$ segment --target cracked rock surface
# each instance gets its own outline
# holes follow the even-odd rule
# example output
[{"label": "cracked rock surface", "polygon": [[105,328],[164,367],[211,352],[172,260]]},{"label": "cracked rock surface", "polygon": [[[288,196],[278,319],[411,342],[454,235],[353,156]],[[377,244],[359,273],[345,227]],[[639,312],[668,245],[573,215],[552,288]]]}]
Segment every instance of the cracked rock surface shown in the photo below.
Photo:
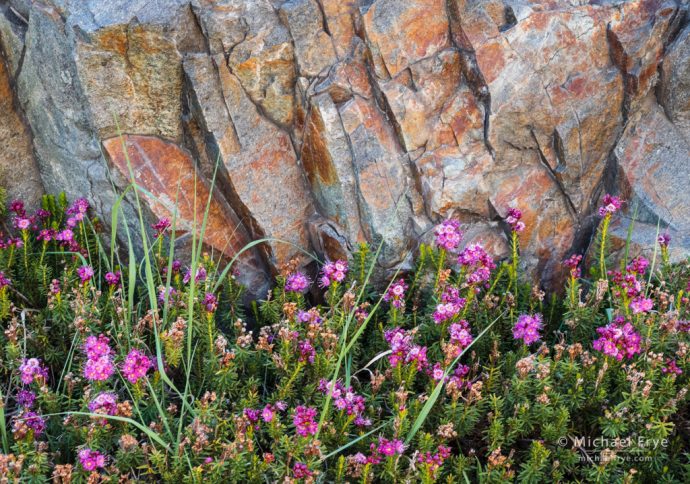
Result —
[{"label": "cracked rock surface", "polygon": [[[404,267],[417,242],[427,239],[435,223],[456,216],[467,225],[467,242],[483,240],[498,258],[505,254],[508,239],[500,219],[511,205],[523,209],[527,230],[520,236],[526,270],[550,284],[561,277],[560,261],[569,253],[586,251],[597,221],[596,206],[604,191],[621,192],[629,201],[625,218],[611,229],[623,235],[634,212],[644,233],[655,233],[657,223],[676,235],[679,258],[690,246],[690,30],[687,0],[0,0],[0,182],[16,197],[65,190],[70,197],[87,196],[105,221],[130,175],[123,149],[127,149],[137,182],[145,188],[147,217],[168,216],[177,199],[179,231],[191,233],[195,216],[194,194],[206,201],[217,170],[206,242],[214,251],[231,256],[252,239],[267,237],[275,240],[242,255],[239,270],[244,282],[263,290],[274,268],[299,254],[296,245],[329,257],[343,257],[361,241],[384,242],[379,263],[384,268]],[[134,215],[132,204],[125,203],[125,214]]]}]

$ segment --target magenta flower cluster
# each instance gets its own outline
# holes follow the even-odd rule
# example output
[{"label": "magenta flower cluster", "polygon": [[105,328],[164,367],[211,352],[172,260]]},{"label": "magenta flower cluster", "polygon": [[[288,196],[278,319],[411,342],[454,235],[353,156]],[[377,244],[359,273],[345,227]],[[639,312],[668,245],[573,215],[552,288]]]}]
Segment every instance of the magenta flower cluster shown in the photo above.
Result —
[{"label": "magenta flower cluster", "polygon": [[657,239],[658,244],[662,247],[666,248],[670,245],[671,239],[670,234],[666,233],[662,234],[660,234]]},{"label": "magenta flower cluster", "polygon": [[87,358],[84,367],[84,377],[89,380],[96,381],[104,381],[110,378],[115,371],[115,369],[112,358],[112,351],[109,345],[110,339],[102,334],[98,336],[88,336],[83,346],[83,351]]},{"label": "magenta flower cluster", "polygon": [[100,468],[104,468],[106,464],[106,459],[104,455],[100,452],[89,448],[85,448],[78,451],[78,456],[80,463],[84,470],[91,472],[96,470]]},{"label": "magenta flower cluster", "polygon": [[453,251],[457,250],[463,238],[463,234],[460,228],[460,222],[452,218],[441,223],[435,230],[435,243],[440,248],[447,251]]},{"label": "magenta flower cluster", "polygon": [[311,341],[307,339],[305,339],[298,342],[298,346],[299,356],[298,361],[303,362],[308,362],[309,364],[313,364],[315,360],[316,355],[316,351]]},{"label": "magenta flower cluster", "polygon": [[25,410],[15,418],[13,424],[13,432],[18,432],[21,426],[25,426],[33,431],[33,436],[36,437],[40,436],[45,430],[46,426],[45,419],[33,411]]},{"label": "magenta flower cluster", "polygon": [[374,444],[371,444],[371,450],[376,453],[387,457],[391,457],[397,454],[400,455],[404,453],[406,447],[402,440],[397,439],[393,439],[389,440],[382,437],[379,437],[378,445]]},{"label": "magenta flower cluster", "polygon": [[457,347],[455,356],[459,355],[461,351],[468,347],[473,342],[473,337],[470,331],[469,323],[465,320],[462,320],[458,322],[451,324],[449,328],[450,343]]},{"label": "magenta flower cluster", "polygon": [[153,365],[153,363],[151,359],[138,349],[132,349],[126,357],[122,365],[122,372],[125,377],[130,383],[135,384],[141,379],[144,378]]},{"label": "magenta flower cluster", "polygon": [[413,344],[413,337],[411,333],[401,328],[384,331],[384,337],[389,346],[392,353],[388,355],[388,359],[391,366],[396,367],[401,364],[405,364],[416,363],[418,369],[423,369],[428,365],[427,354],[427,348],[425,347]]},{"label": "magenta flower cluster", "polygon": [[117,412],[117,397],[114,393],[108,392],[101,392],[88,404],[89,412],[107,415],[115,415]]},{"label": "magenta flower cluster", "polygon": [[598,211],[600,216],[604,217],[612,215],[619,211],[622,205],[622,202],[620,198],[609,194],[605,194],[602,200],[602,205]]},{"label": "magenta flower cluster", "polygon": [[436,324],[440,324],[451,320],[459,314],[465,306],[467,300],[459,296],[459,289],[449,285],[444,291],[441,297],[441,302],[437,305],[433,315],[433,318]]},{"label": "magenta flower cluster", "polygon": [[296,272],[291,274],[286,278],[285,289],[286,292],[298,293],[302,293],[306,291],[311,283],[309,279],[304,273],[300,272]]},{"label": "magenta flower cluster", "polygon": [[84,265],[77,268],[77,273],[82,283],[85,284],[91,280],[94,276],[94,271],[92,267],[88,265]]},{"label": "magenta flower cluster", "polygon": [[[205,281],[207,277],[207,273],[206,269],[202,266],[203,267],[198,267],[196,271],[194,276],[195,284],[201,283]],[[187,269],[187,270],[183,278],[183,283],[188,284],[191,280],[192,276],[191,269]]]},{"label": "magenta flower cluster", "polygon": [[299,406],[295,408],[293,419],[293,423],[295,426],[297,434],[303,437],[305,437],[316,434],[318,427],[317,423],[314,420],[317,414],[316,408],[303,406]]},{"label": "magenta flower cluster", "polygon": [[539,332],[543,328],[542,315],[537,313],[533,315],[524,314],[519,316],[518,319],[513,328],[513,335],[514,339],[522,339],[525,345],[529,345],[539,340],[540,336]]},{"label": "magenta flower cluster", "polygon": [[582,255],[577,254],[573,254],[567,259],[563,262],[564,266],[568,268],[570,273],[570,276],[575,279],[580,278],[581,274],[580,264],[582,260]]},{"label": "magenta flower cluster", "polygon": [[36,381],[40,384],[44,383],[47,379],[48,374],[46,367],[42,364],[40,359],[36,358],[31,358],[29,359],[24,359],[19,368],[20,378],[23,384],[28,385]]},{"label": "magenta flower cluster", "polygon": [[334,283],[340,283],[344,281],[348,271],[348,265],[346,261],[342,260],[338,260],[334,262],[327,261],[322,270],[321,276],[319,280],[319,285],[324,288],[329,286]]},{"label": "magenta flower cluster", "polygon": [[451,450],[448,446],[440,445],[436,453],[428,452],[420,452],[417,457],[417,462],[422,465],[426,465],[430,471],[430,472],[435,473],[443,464],[445,460],[449,458],[451,454]]},{"label": "magenta flower cluster", "polygon": [[315,324],[317,325],[322,323],[323,319],[317,308],[311,308],[309,311],[299,310],[297,315],[297,319],[300,323],[309,324]]},{"label": "magenta flower cluster", "polygon": [[399,279],[390,286],[384,295],[383,299],[397,309],[404,310],[405,302],[405,294],[408,288],[408,286],[403,279]]},{"label": "magenta flower cluster", "polygon": [[66,213],[72,216],[67,219],[66,224],[69,227],[74,228],[78,223],[83,221],[83,220],[86,215],[89,208],[89,204],[87,200],[83,198],[78,198],[80,199],[75,200],[71,206],[67,209]]},{"label": "magenta flower cluster", "polygon": [[506,223],[508,223],[511,227],[512,231],[517,233],[521,232],[525,229],[525,225],[523,221],[521,221],[523,213],[519,209],[515,208],[510,208],[505,219]]},{"label": "magenta flower cluster", "polygon": [[212,293],[206,293],[202,302],[202,306],[203,305],[207,313],[213,313],[217,310],[218,304],[217,297]]},{"label": "magenta flower cluster", "polygon": [[345,387],[340,380],[336,381],[334,385],[329,381],[325,379],[321,379],[319,383],[319,391],[325,394],[330,394],[333,400],[335,408],[344,412],[349,416],[355,416],[354,422],[357,427],[366,427],[371,425],[371,420],[363,417],[366,408],[364,397],[355,393],[352,387]]},{"label": "magenta flower cluster", "polygon": [[28,408],[32,408],[35,402],[36,398],[36,394],[29,390],[23,389],[18,391],[16,396],[16,400],[17,404],[21,407]]},{"label": "magenta flower cluster", "polygon": [[464,267],[467,272],[466,281],[469,285],[478,286],[486,283],[490,278],[491,272],[496,266],[493,260],[489,255],[481,244],[475,243],[467,246],[458,256],[458,264]]},{"label": "magenta flower cluster", "polygon": [[116,271],[114,272],[110,272],[106,273],[105,278],[106,283],[111,287],[115,287],[119,286],[121,278],[121,273],[120,271]]},{"label": "magenta flower cluster", "polygon": [[0,271],[0,289],[4,289],[3,288],[8,286],[11,285],[11,280],[5,276],[4,272]]},{"label": "magenta flower cluster", "polygon": [[632,324],[626,321],[620,315],[611,323],[596,330],[600,337],[593,342],[593,348],[620,361],[625,357],[630,358],[641,351],[641,337]]},{"label": "magenta flower cluster", "polygon": [[296,462],[293,467],[293,474],[296,479],[305,479],[309,478],[313,476],[313,472],[309,470],[308,466],[304,463],[300,462]]},{"label": "magenta flower cluster", "polygon": [[617,287],[614,293],[618,296],[624,296],[630,300],[630,308],[634,314],[652,311],[653,307],[653,301],[645,297],[643,283],[639,278],[643,277],[646,272],[649,265],[649,261],[643,257],[639,256],[632,260],[626,267],[624,274],[619,271],[609,271],[609,275],[612,281]]},{"label": "magenta flower cluster", "polygon": [[155,233],[156,238],[162,236],[171,226],[171,222],[169,218],[163,217],[153,224],[151,226]]}]

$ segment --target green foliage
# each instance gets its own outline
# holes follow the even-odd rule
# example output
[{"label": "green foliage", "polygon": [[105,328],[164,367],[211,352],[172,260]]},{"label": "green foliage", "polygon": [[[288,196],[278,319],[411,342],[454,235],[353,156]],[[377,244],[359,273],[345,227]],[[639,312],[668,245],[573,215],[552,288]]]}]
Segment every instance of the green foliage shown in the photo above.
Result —
[{"label": "green foliage", "polygon": [[[41,213],[28,214],[16,205],[5,220],[14,230],[0,238],[0,345],[2,477],[20,482],[86,481],[239,482],[317,481],[322,482],[532,482],[639,481],[688,482],[687,373],[690,369],[688,265],[671,265],[666,247],[660,246],[658,264],[632,258],[617,271],[607,252],[605,225],[597,233],[593,274],[602,279],[581,279],[578,264],[573,265],[562,295],[549,297],[520,278],[518,229],[513,228],[511,258],[495,265],[481,247],[447,248],[420,246],[410,273],[384,273],[375,267],[381,247],[359,246],[348,262],[336,261],[307,277],[326,287],[322,291],[288,290],[285,282],[300,269],[288,262],[265,299],[246,303],[246,290],[237,282],[232,264],[203,253],[204,220],[197,220],[190,254],[175,254],[175,218],[150,232],[142,218],[124,225],[118,202],[109,235],[98,220],[89,217],[84,200],[69,203],[63,195],[44,197]],[[124,240],[143,239],[144,251],[138,259],[132,243],[116,248],[115,230]],[[97,362],[114,370],[100,379],[89,369]],[[108,339],[97,357],[88,352],[100,335]],[[534,326],[535,336],[518,332],[524,322]],[[87,452],[98,452],[106,461],[89,460]],[[104,249],[106,234],[114,245]]]}]

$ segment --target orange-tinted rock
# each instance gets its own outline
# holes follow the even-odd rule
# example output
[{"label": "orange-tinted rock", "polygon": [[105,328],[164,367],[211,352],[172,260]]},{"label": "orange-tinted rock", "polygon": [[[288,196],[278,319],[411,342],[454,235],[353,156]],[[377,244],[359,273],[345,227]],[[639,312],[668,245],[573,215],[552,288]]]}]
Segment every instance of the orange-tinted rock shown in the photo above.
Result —
[{"label": "orange-tinted rock", "polygon": [[172,40],[162,27],[134,25],[118,25],[95,31],[87,41],[78,43],[78,54],[80,58],[78,65],[81,82],[93,112],[94,120],[102,137],[110,137],[118,134],[117,123],[121,132],[132,132],[155,135],[176,139],[180,137],[181,95],[182,80],[181,57]]},{"label": "orange-tinted rock", "polygon": [[351,49],[353,41],[356,37],[356,22],[359,17],[359,0],[320,0],[325,16],[325,22],[333,42],[338,58],[341,60],[347,56]]},{"label": "orange-tinted rock", "polygon": [[6,67],[0,57],[0,186],[8,191],[7,195],[9,199],[23,199],[29,207],[39,207],[43,188],[38,168],[32,149],[31,136],[14,106],[14,96],[11,89],[10,80]]},{"label": "orange-tinted rock", "polygon": [[280,7],[280,14],[284,24],[288,25],[295,47],[295,55],[300,75],[307,77],[313,77],[318,75],[333,64],[336,60],[335,48],[331,38],[323,29],[325,25],[319,5],[316,0],[289,0]]},{"label": "orange-tinted rock", "polygon": [[340,116],[344,130],[349,140],[352,154],[352,163],[357,183],[361,223],[366,239],[376,244],[383,240],[381,263],[391,265],[402,261],[408,242],[406,235],[406,229],[410,216],[421,209],[421,200],[415,193],[407,158],[391,125],[373,100],[369,101],[356,96],[339,107]]},{"label": "orange-tinted rock", "polygon": [[[211,194],[209,185],[200,175],[190,154],[173,143],[149,136],[127,135],[103,140],[103,146],[112,164],[124,179],[131,180],[129,166],[134,174],[134,181],[144,189],[140,194],[155,217],[176,219],[176,237],[185,238],[194,232],[200,236],[207,203]],[[236,254],[252,240],[240,220],[214,190],[208,213],[204,244],[229,258]],[[239,257],[238,267],[243,280],[256,284],[261,279],[263,264],[255,251],[248,250]]]},{"label": "orange-tinted rock", "polygon": [[288,126],[292,124],[294,117],[294,86],[296,75],[294,50],[290,33],[282,23],[271,2],[266,0],[219,2],[215,0],[192,0],[192,6],[209,43],[211,54],[215,55],[222,54],[228,58],[228,65],[253,103],[257,104],[268,118],[281,125]]},{"label": "orange-tinted rock", "polygon": [[383,79],[397,76],[400,72],[421,59],[429,57],[450,46],[448,19],[446,15],[445,0],[411,0],[403,2],[396,0],[378,0],[371,5],[363,18],[367,41],[371,50],[377,76]]},{"label": "orange-tinted rock", "polygon": [[357,184],[352,162],[352,154],[347,136],[343,129],[338,110],[330,96],[323,94],[313,97],[307,123],[301,157],[301,161],[314,195],[324,215],[337,223],[348,236],[352,244],[364,240],[360,223]]},{"label": "orange-tinted rock", "polygon": [[621,70],[624,76],[626,93],[626,109],[631,111],[637,109],[640,102],[653,87],[656,83],[658,78],[657,73],[659,64],[662,58],[665,44],[671,32],[672,23],[678,14],[676,2],[669,0],[635,0],[624,3],[609,27],[609,37],[611,48],[611,54],[616,64]]},{"label": "orange-tinted rock", "polygon": [[[214,61],[220,77],[220,88],[239,143],[237,151],[221,152],[221,159],[229,188],[230,203],[249,224],[254,237],[265,236],[280,239],[301,248],[308,248],[308,236],[306,230],[306,221],[314,214],[314,206],[289,135],[263,117],[244,91],[240,82],[223,63],[223,56],[215,56]],[[277,264],[283,263],[300,252],[294,246],[276,241],[269,243]],[[215,81],[191,74],[198,83]],[[201,58],[201,62],[211,61]]]}]

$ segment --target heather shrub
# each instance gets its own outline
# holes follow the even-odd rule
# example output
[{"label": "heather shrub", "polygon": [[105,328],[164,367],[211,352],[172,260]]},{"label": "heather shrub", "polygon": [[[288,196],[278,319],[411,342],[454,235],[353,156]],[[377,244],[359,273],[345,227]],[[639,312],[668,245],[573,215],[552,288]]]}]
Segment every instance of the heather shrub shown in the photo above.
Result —
[{"label": "heather shrub", "polygon": [[[29,214],[19,200],[8,204],[0,246],[1,441],[0,472],[4,482],[278,482],[559,482],[563,481],[688,482],[687,374],[689,367],[688,266],[669,264],[669,238],[661,233],[652,260],[637,257],[614,264],[608,256],[608,227],[622,201],[607,195],[600,211],[602,219],[590,260],[576,253],[563,262],[567,277],[563,289],[548,296],[521,273],[519,240],[525,226],[518,208],[511,209],[505,221],[513,248],[509,260],[495,262],[479,243],[463,244],[461,221],[447,220],[436,228],[434,245],[418,247],[414,272],[377,274],[378,247],[360,246],[351,260],[315,261],[313,272],[299,270],[296,261],[284,265],[269,295],[248,305],[231,263],[203,253],[201,241],[194,238],[191,255],[177,257],[174,250],[175,220],[162,219],[151,228],[139,222],[145,253],[139,258],[131,247],[120,247],[90,214],[88,201],[46,196],[41,209]],[[390,282],[383,288],[372,283],[383,277]],[[119,231],[132,230],[113,217]]]}]

